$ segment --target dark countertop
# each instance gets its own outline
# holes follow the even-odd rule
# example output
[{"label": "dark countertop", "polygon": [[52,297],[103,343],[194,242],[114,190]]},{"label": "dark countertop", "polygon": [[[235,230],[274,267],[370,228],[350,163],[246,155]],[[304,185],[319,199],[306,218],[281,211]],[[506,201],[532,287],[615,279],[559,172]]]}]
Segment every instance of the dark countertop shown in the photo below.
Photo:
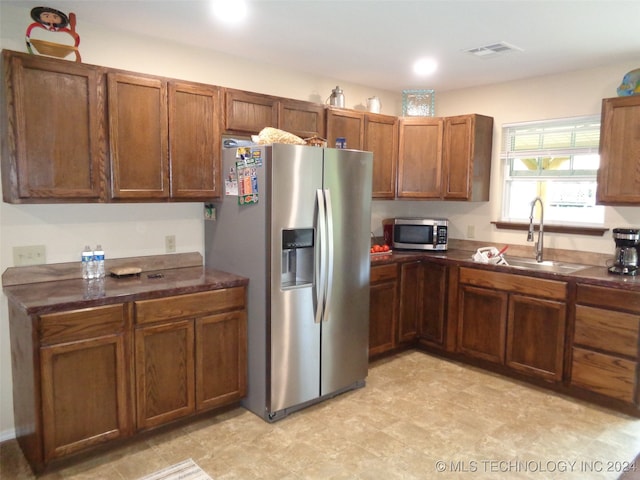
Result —
[{"label": "dark countertop", "polygon": [[[64,310],[88,308],[104,305],[220,289],[248,285],[248,278],[217,270],[200,267],[187,267],[144,272],[137,276],[119,278],[107,277],[101,280],[88,281],[80,279],[72,279],[6,286],[2,289],[9,301],[24,310],[29,314],[41,314]],[[161,277],[154,277],[154,274],[161,274]]]},{"label": "dark countertop", "polygon": [[[402,263],[420,260],[428,260],[437,263],[451,264],[459,266],[466,266],[500,272],[570,281],[621,289],[640,291],[640,276],[621,275],[609,273],[606,266],[591,266],[585,265],[585,268],[572,273],[559,273],[484,264],[473,262],[472,257],[474,251],[454,249],[450,249],[445,252],[428,252],[394,251],[390,254],[371,256],[371,266],[393,263]],[[510,256],[506,255],[507,262]]]}]

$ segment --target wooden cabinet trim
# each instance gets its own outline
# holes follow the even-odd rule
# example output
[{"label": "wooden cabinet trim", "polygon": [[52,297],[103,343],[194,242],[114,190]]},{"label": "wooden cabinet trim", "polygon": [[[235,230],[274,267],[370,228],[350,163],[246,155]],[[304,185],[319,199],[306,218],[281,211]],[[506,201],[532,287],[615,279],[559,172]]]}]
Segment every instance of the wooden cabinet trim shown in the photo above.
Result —
[{"label": "wooden cabinet trim", "polygon": [[632,313],[640,314],[640,292],[592,285],[583,284],[577,283],[576,303],[620,311],[624,311]]},{"label": "wooden cabinet trim", "polygon": [[461,283],[510,292],[525,294],[563,301],[566,301],[568,288],[567,282],[531,277],[521,275],[495,272],[465,267],[460,267],[460,281]]},{"label": "wooden cabinet trim", "polygon": [[638,358],[638,344],[640,336],[640,317],[634,314],[619,312],[580,305],[576,305],[574,343],[612,353],[627,356],[635,359]]},{"label": "wooden cabinet trim", "polygon": [[630,403],[635,402],[635,391],[638,377],[637,370],[637,363],[632,361],[613,356],[574,347],[571,380],[571,385],[579,387]]},{"label": "wooden cabinet trim", "polygon": [[372,266],[370,270],[370,283],[373,284],[375,283],[389,281],[397,279],[398,275],[398,267],[396,263],[392,264],[382,265],[376,266]]},{"label": "wooden cabinet trim", "polygon": [[231,288],[161,298],[134,302],[135,314],[135,321],[139,324],[190,317],[201,316],[208,313],[233,309],[240,309],[244,307],[246,294],[244,286]]},{"label": "wooden cabinet trim", "polygon": [[42,345],[65,342],[117,333],[124,333],[126,325],[125,321],[124,304],[112,305],[41,315],[39,325],[39,334]]}]

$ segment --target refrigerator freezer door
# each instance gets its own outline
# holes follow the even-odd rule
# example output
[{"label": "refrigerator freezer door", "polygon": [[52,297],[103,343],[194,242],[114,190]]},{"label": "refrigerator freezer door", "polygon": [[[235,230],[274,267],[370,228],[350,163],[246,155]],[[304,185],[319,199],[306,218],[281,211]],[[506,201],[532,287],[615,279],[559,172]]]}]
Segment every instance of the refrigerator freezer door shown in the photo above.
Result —
[{"label": "refrigerator freezer door", "polygon": [[[270,397],[267,403],[269,412],[275,412],[313,400],[319,396],[320,374],[320,332],[321,324],[314,321],[314,286],[309,284],[298,288],[281,289],[282,229],[315,228],[316,191],[322,187],[322,149],[276,144],[272,148],[272,166],[267,171],[267,183],[271,192],[271,223],[270,227],[271,263],[269,334],[270,356]],[[314,245],[317,254],[318,245]]]},{"label": "refrigerator freezer door", "polygon": [[321,396],[342,390],[366,378],[368,369],[369,287],[370,261],[369,254],[370,242],[371,192],[373,153],[347,150],[324,149],[324,188],[330,192],[332,216],[333,248],[332,260],[333,268],[332,281],[329,286],[331,299],[327,316],[322,323],[321,368]]}]

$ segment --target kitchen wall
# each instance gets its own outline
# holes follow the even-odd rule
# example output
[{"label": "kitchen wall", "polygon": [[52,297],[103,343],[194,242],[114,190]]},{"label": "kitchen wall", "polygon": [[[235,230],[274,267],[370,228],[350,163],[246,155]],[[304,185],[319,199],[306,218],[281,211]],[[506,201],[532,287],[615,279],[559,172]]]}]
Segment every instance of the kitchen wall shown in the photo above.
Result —
[{"label": "kitchen wall", "polygon": [[[492,243],[525,243],[524,232],[496,231],[489,221],[499,219],[500,209],[501,173],[499,154],[500,125],[504,123],[600,113],[600,98],[615,96],[615,89],[624,73],[639,65],[623,64],[581,72],[537,78],[446,93],[436,92],[436,114],[441,115],[480,113],[495,117],[494,154],[490,202],[476,203],[393,201],[375,201],[373,207],[372,230],[380,236],[382,218],[404,215],[436,215],[451,218],[453,238],[465,238],[468,225],[474,225],[476,239]],[[111,205],[11,205],[0,202],[0,273],[13,265],[12,247],[23,245],[46,245],[47,263],[77,261],[83,245],[101,243],[110,257],[164,254],[164,236],[176,235],[177,252],[203,251],[202,203]],[[344,89],[347,108],[363,108],[367,98],[376,94],[381,100],[383,113],[399,115],[401,111],[401,92],[390,92],[348,83],[330,76],[324,78],[248,62],[244,59],[107,30],[95,25],[85,23],[79,17],[77,29],[82,39],[80,49],[84,63],[94,64],[236,88],[297,99],[324,102],[337,83]],[[13,426],[10,355],[8,335],[7,300],[3,294],[0,306],[0,441],[14,436]],[[24,51],[24,33],[30,21],[29,9],[0,2],[0,48]],[[613,251],[610,235],[600,238],[546,234],[545,246],[591,251]],[[640,208],[606,208],[606,226],[640,225]],[[491,68],[490,60],[477,60],[487,62],[487,68]]]}]

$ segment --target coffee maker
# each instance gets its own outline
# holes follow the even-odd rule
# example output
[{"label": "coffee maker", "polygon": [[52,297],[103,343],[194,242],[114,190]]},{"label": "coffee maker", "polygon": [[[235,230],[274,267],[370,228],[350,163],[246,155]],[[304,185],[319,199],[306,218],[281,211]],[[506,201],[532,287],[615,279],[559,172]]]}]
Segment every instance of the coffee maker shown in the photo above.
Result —
[{"label": "coffee maker", "polygon": [[636,275],[638,272],[638,248],[640,244],[640,229],[622,228],[616,228],[612,230],[616,246],[614,264],[609,268],[609,272],[618,274],[629,275]]}]

